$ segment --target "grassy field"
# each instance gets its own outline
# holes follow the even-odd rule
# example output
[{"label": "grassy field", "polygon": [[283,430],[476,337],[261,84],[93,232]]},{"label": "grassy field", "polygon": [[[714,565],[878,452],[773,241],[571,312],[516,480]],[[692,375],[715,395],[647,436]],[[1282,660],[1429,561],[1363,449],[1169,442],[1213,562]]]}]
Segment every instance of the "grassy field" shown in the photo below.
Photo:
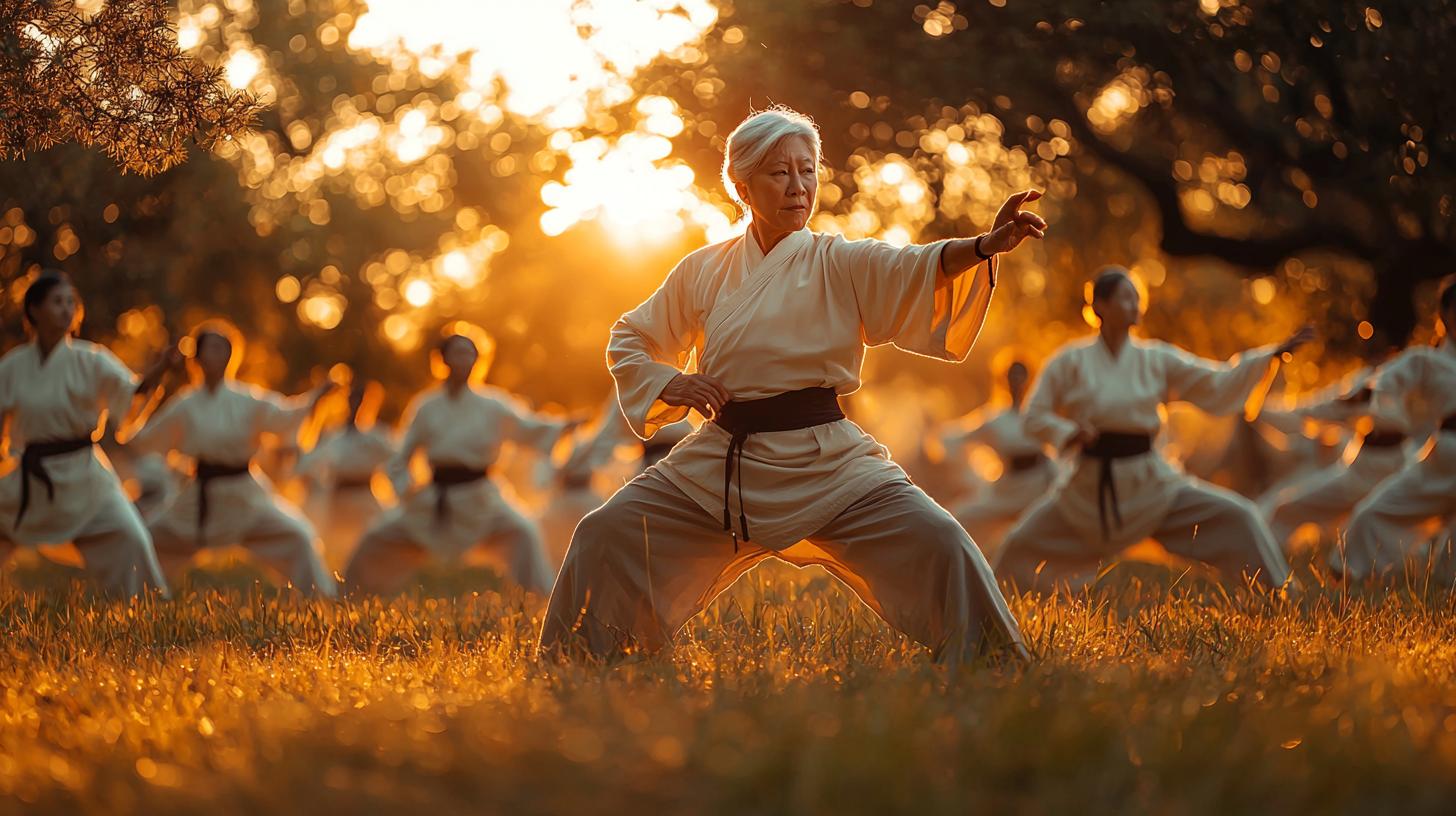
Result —
[{"label": "grassy field", "polygon": [[1182,581],[1170,592],[1158,574],[1117,571],[1084,597],[1014,602],[1037,657],[1030,665],[981,665],[952,676],[883,625],[823,574],[776,567],[753,572],[689,627],[672,654],[612,667],[543,664],[531,656],[542,603],[498,588],[474,593],[446,584],[386,602],[314,603],[257,591],[195,585],[175,601],[107,605],[70,590],[35,591],[11,576],[0,593],[0,812],[176,813],[557,813],[776,813],[1159,812],[1450,813],[1456,799],[1456,622],[1451,593],[1424,588],[1366,597],[1323,588],[1294,603]]}]

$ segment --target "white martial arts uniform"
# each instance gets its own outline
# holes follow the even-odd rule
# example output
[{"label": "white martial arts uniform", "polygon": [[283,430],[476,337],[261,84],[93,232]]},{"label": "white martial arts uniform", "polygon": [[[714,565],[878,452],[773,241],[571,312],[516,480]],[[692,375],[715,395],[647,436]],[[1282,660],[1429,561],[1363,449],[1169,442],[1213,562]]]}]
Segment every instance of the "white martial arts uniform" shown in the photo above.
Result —
[{"label": "white martial arts uniform", "polygon": [[[1102,461],[1082,455],[1070,475],[1053,494],[1029,512],[1006,537],[996,569],[1023,589],[1083,586],[1095,577],[1102,561],[1151,536],[1174,554],[1207,563],[1235,580],[1241,572],[1257,573],[1261,580],[1278,587],[1290,576],[1287,564],[1253,503],[1237,494],[1185,475],[1156,450],[1111,461],[1111,482],[1117,500],[1109,502],[1100,490]],[[1271,369],[1274,347],[1252,350],[1225,365],[1205,360],[1165,342],[1130,337],[1115,357],[1099,335],[1067,344],[1048,361],[1033,388],[1025,409],[1027,430],[1060,451],[1086,425],[1100,432],[1157,436],[1162,424],[1160,409],[1167,401],[1184,400],[1214,414],[1237,412]]]},{"label": "white martial arts uniform", "polygon": [[415,569],[432,560],[454,565],[480,554],[502,566],[507,577],[528,590],[543,593],[549,589],[552,577],[537,526],[511,504],[489,474],[463,483],[415,485],[409,464],[416,453],[421,451],[432,468],[463,468],[485,473],[496,461],[504,444],[511,442],[548,451],[564,430],[564,423],[535,417],[506,392],[491,387],[471,387],[453,395],[441,384],[422,392],[407,411],[404,438],[387,469],[401,503],[380,516],[365,534],[347,570],[346,581],[354,591],[392,591],[401,588]]},{"label": "white martial arts uniform", "polygon": [[[69,337],[56,345],[44,359],[35,341],[18,346],[0,358],[0,413],[9,417],[10,451],[17,455],[28,445],[75,439],[77,449],[43,458],[27,477],[22,461],[15,460],[0,481],[0,555],[14,547],[72,543],[84,558],[84,567],[105,591],[128,597],[150,588],[167,591],[150,535],[100,448],[82,442],[100,437],[104,415],[112,425],[124,419],[138,385],[135,375],[105,347]],[[29,482],[26,509],[17,525],[25,482]]]},{"label": "white martial arts uniform", "polygon": [[1373,388],[1371,411],[1374,421],[1411,433],[1429,421],[1442,426],[1424,457],[1409,463],[1398,473],[1380,484],[1353,512],[1347,528],[1344,548],[1331,554],[1331,566],[1353,579],[1385,574],[1397,569],[1407,558],[1423,556],[1420,550],[1431,532],[1420,528],[1456,522],[1456,417],[1456,343],[1448,336],[1438,347],[1412,347],[1381,367]]},{"label": "white martial arts uniform", "polygon": [[162,406],[129,443],[139,451],[165,454],[174,450],[196,461],[199,474],[206,465],[223,465],[238,472],[205,480],[206,521],[199,526],[204,490],[196,475],[182,484],[173,500],[148,524],[162,560],[180,566],[204,547],[240,546],[299,590],[334,598],[337,588],[318,551],[314,529],[299,510],[282,498],[254,461],[264,435],[291,436],[311,411],[311,396],[284,398],[278,394],[228,379],[214,389],[201,385],[190,388]]},{"label": "white martial arts uniform", "polygon": [[625,421],[614,399],[592,431],[581,436],[554,474],[555,485],[540,515],[539,522],[548,560],[554,572],[562,563],[573,532],[582,517],[601,505],[615,488],[636,473],[626,471],[617,483],[604,491],[599,476],[611,477],[598,472],[609,469],[622,470],[611,466],[619,463],[619,449],[629,445],[641,452],[640,442]]},{"label": "white martial arts uniform", "polygon": [[[1397,438],[1392,445],[1380,439],[1403,436],[1402,430],[1388,423],[1377,423],[1348,445],[1344,458],[1260,500],[1259,504],[1278,544],[1288,548],[1290,536],[1304,524],[1316,524],[1328,531],[1342,523],[1356,505],[1381,483],[1404,467],[1409,458],[1409,446]],[[1279,410],[1265,410],[1261,415],[1262,421],[1291,435],[1299,434],[1306,419],[1319,422],[1352,425],[1369,415],[1369,400],[1357,398],[1377,374],[1374,368],[1364,368],[1332,387],[1321,391],[1291,408]]]},{"label": "white martial arts uniform", "polygon": [[[731,498],[724,495],[725,462],[732,435],[715,423],[705,423],[578,525],[551,599],[542,635],[543,649],[583,649],[599,655],[662,647],[682,625],[746,570],[772,555],[799,565],[822,564],[889,622],[951,662],[967,658],[988,644],[1020,646],[1020,635],[983,556],[955,520],[908,480],[882,446],[847,419],[794,430],[756,433],[746,437]],[[695,353],[699,371],[720,380],[739,403],[817,387],[844,395],[857,389],[865,346],[892,343],[904,349],[949,360],[963,360],[983,322],[993,287],[993,268],[978,267],[949,280],[940,270],[941,243],[900,247],[876,240],[852,241],[803,229],[785,237],[765,255],[751,233],[695,251],[678,264],[655,294],[617,321],[607,351],[624,415],[643,439],[689,413],[658,398]],[[724,531],[725,499],[729,501],[736,538]]]},{"label": "white martial arts uniform", "polygon": [[325,562],[333,569],[343,569],[365,532],[380,514],[381,506],[371,484],[376,473],[381,472],[396,452],[396,442],[389,432],[377,426],[365,429],[347,425],[321,436],[316,445],[299,459],[294,472],[309,483],[309,498],[304,509],[319,531],[323,541]]},{"label": "white martial arts uniform", "polygon": [[953,433],[946,440],[946,448],[960,450],[969,445],[984,445],[997,455],[1002,464],[1002,474],[970,498],[951,506],[951,512],[988,556],[993,561],[1007,529],[1033,505],[1045,497],[1055,482],[1058,472],[1055,461],[1046,455],[1042,441],[1026,432],[1022,411],[1008,407],[995,413],[965,430]]}]

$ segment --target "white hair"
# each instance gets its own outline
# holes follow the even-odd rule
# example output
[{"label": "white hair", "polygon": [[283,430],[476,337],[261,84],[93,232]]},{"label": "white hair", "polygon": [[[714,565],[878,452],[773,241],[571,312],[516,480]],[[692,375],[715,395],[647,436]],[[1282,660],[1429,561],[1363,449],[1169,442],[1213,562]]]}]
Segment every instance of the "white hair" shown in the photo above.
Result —
[{"label": "white hair", "polygon": [[750,113],[729,135],[725,149],[722,171],[723,182],[730,197],[747,211],[748,204],[739,197],[735,184],[744,183],[760,169],[768,153],[784,138],[801,135],[811,143],[816,167],[821,161],[821,142],[818,128],[813,119],[786,106],[775,105],[766,109]]}]

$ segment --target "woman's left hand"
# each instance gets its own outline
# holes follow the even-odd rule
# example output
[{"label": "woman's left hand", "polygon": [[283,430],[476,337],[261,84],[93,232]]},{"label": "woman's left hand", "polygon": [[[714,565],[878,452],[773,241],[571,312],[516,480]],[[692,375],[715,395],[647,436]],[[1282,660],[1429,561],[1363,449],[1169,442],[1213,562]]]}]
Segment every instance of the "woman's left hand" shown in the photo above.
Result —
[{"label": "woman's left hand", "polygon": [[981,242],[981,251],[986,254],[1009,252],[1028,237],[1043,238],[1048,225],[1039,215],[1021,209],[1022,205],[1039,199],[1042,195],[1040,191],[1030,190],[1011,195],[999,210],[991,230]]}]

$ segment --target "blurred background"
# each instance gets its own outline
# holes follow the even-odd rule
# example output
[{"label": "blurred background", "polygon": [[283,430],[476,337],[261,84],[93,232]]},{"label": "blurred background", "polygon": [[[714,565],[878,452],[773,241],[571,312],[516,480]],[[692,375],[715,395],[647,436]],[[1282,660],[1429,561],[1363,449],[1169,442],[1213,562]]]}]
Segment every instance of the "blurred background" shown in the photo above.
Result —
[{"label": "blurred background", "polygon": [[[1294,392],[1314,387],[1385,345],[1430,341],[1436,281],[1453,270],[1453,95],[1439,65],[1456,29],[1451,2],[1327,2],[981,0],[930,5],[880,0],[178,0],[158,23],[182,55],[221,69],[220,81],[262,103],[253,125],[154,174],[76,140],[0,162],[0,319],[6,348],[21,341],[20,293],[41,264],[70,271],[87,302],[83,336],[110,344],[133,366],[207,316],[228,316],[250,337],[242,378],[295,392],[339,363],[386,385],[385,419],[431,378],[426,352],[447,323],[490,333],[497,345],[489,380],[540,404],[581,412],[601,405],[611,386],[602,355],[610,323],[652,291],[682,254],[743,229],[719,179],[723,139],[751,109],[781,102],[813,115],[823,130],[825,156],[816,229],[905,243],[983,231],[1008,193],[1031,187],[1047,191],[1038,208],[1055,226],[1048,240],[1020,249],[1004,267],[991,316],[970,361],[951,367],[884,348],[871,353],[857,411],[889,428],[956,416],[985,401],[1010,354],[1037,362],[1065,339],[1088,332],[1084,283],[1104,263],[1130,266],[1150,296],[1145,332],[1215,357],[1283,337],[1305,320],[1318,324],[1323,339],[1284,373]],[[6,46],[51,42],[35,21],[6,26]],[[148,4],[80,0],[82,22]],[[922,398],[887,406],[886,395],[909,390]]]}]

